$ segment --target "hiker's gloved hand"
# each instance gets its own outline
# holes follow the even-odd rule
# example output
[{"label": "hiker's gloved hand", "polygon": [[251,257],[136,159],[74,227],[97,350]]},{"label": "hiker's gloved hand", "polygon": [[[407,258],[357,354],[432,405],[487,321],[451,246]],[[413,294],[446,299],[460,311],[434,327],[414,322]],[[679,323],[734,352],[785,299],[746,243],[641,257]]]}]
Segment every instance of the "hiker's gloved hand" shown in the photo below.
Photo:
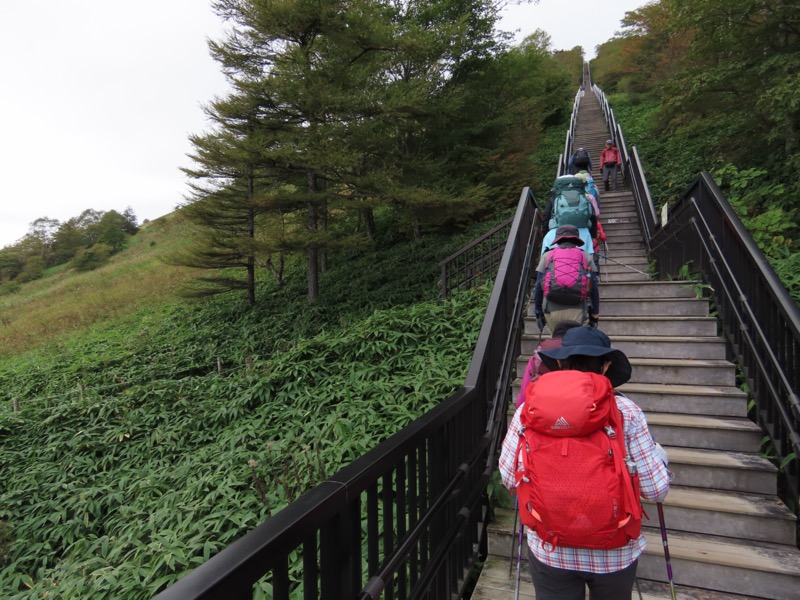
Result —
[{"label": "hiker's gloved hand", "polygon": [[538,329],[540,333],[542,332],[544,328],[546,323],[545,321],[544,314],[540,312],[536,311],[538,312],[535,312],[536,320]]},{"label": "hiker's gloved hand", "polygon": [[592,315],[590,314],[588,318],[588,326],[593,328],[597,328],[598,327],[599,319],[599,315]]}]

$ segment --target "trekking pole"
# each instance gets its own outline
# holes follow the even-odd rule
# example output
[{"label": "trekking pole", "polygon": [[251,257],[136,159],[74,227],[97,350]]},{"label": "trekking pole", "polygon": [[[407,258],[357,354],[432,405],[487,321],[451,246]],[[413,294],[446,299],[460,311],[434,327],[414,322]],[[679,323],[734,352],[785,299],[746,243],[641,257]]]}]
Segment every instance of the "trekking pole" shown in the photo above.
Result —
[{"label": "trekking pole", "polygon": [[[514,524],[512,531],[516,531],[519,512],[518,496],[515,492]],[[511,545],[509,571],[509,576],[512,573],[514,556],[514,539],[512,536]],[[537,341],[536,348],[534,351],[534,355],[540,348],[544,326],[539,331],[539,335]],[[520,521],[520,530],[522,530],[522,524]],[[524,393],[525,389],[520,391]],[[525,368],[526,369],[528,368],[527,364]],[[518,556],[518,563],[519,561],[519,554]]]},{"label": "trekking pole", "polygon": [[667,573],[670,587],[670,591],[672,600],[676,600],[676,591],[674,585],[669,553],[666,529],[663,510],[663,506],[661,502],[657,502],[657,506],[659,518],[661,534],[664,551]]},{"label": "trekking pole", "polygon": [[520,520],[519,535],[519,543],[517,553],[517,572],[515,592],[515,600],[519,600],[520,589],[521,579],[521,556],[523,539],[524,525]]},{"label": "trekking pole", "polygon": [[[509,576],[512,574],[514,561],[514,546],[515,540],[512,534],[511,543],[510,557],[509,568]],[[518,497],[515,493],[514,523],[514,525],[511,532],[516,532],[517,526],[517,522],[519,509],[518,504]]]},{"label": "trekking pole", "polygon": [[619,265],[639,273],[650,277],[650,274],[630,266],[623,263],[610,258],[604,254],[599,254],[599,256],[605,259]]},{"label": "trekking pole", "polygon": [[640,589],[638,576],[635,580],[635,586],[640,600],[643,600],[643,597]]}]

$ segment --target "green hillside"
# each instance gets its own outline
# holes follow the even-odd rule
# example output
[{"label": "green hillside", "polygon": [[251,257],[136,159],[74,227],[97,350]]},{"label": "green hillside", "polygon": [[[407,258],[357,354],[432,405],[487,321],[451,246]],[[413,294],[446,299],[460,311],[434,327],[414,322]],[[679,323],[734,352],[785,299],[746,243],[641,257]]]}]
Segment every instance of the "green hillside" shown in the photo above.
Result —
[{"label": "green hillside", "polygon": [[131,236],[127,250],[112,257],[109,264],[92,271],[80,273],[64,265],[51,269],[44,278],[29,282],[19,287],[18,291],[0,296],[0,358],[49,344],[62,335],[80,331],[97,323],[125,316],[146,307],[172,302],[178,287],[191,276],[189,269],[167,265],[162,259],[188,241],[187,226],[179,211],[143,225],[135,236]]},{"label": "green hillside", "polygon": [[[88,274],[64,270],[22,286],[17,295],[4,297],[3,313],[14,327],[4,327],[4,355],[0,360],[0,481],[0,586],[5,598],[68,597],[145,598],[200,563],[308,489],[432,407],[462,383],[485,309],[488,287],[465,293],[445,303],[438,300],[438,261],[494,225],[506,212],[462,231],[432,233],[416,243],[388,233],[398,226],[390,217],[380,222],[382,245],[335,255],[322,279],[326,296],[312,306],[306,302],[303,264],[290,265],[284,288],[262,281],[263,301],[250,310],[240,295],[226,295],[203,301],[182,300],[173,293],[189,272],[162,264],[163,252],[183,242],[180,217],[174,214],[148,225],[108,265]],[[11,352],[5,339],[30,350]],[[21,335],[24,327],[37,334]]]}]

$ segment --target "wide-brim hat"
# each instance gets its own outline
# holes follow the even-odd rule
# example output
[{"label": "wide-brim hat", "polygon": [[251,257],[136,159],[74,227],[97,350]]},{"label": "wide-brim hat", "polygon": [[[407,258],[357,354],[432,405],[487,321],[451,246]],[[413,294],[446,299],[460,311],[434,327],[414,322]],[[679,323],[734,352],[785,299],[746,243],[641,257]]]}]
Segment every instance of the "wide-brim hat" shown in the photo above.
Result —
[{"label": "wide-brim hat", "polygon": [[552,243],[553,244],[558,244],[563,241],[567,241],[573,243],[578,246],[583,246],[584,242],[576,226],[567,224],[558,227],[556,231],[556,236]]},{"label": "wide-brim hat", "polygon": [[615,388],[630,380],[632,369],[630,362],[622,351],[611,348],[611,342],[607,335],[598,329],[589,327],[576,327],[567,331],[563,338],[561,347],[550,350],[540,350],[540,355],[545,365],[552,370],[559,370],[557,361],[578,355],[604,358],[612,362],[605,374]]}]

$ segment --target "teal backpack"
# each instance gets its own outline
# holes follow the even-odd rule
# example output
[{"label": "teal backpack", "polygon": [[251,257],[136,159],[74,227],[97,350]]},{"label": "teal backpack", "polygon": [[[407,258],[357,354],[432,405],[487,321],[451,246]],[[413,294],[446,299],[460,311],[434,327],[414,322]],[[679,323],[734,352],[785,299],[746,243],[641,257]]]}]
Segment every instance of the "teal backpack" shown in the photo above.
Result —
[{"label": "teal backpack", "polygon": [[585,183],[583,179],[572,176],[563,176],[556,179],[552,188],[553,200],[552,212],[549,227],[551,229],[564,225],[569,224],[579,228],[589,228],[591,224],[591,218],[593,210],[585,192]]}]

